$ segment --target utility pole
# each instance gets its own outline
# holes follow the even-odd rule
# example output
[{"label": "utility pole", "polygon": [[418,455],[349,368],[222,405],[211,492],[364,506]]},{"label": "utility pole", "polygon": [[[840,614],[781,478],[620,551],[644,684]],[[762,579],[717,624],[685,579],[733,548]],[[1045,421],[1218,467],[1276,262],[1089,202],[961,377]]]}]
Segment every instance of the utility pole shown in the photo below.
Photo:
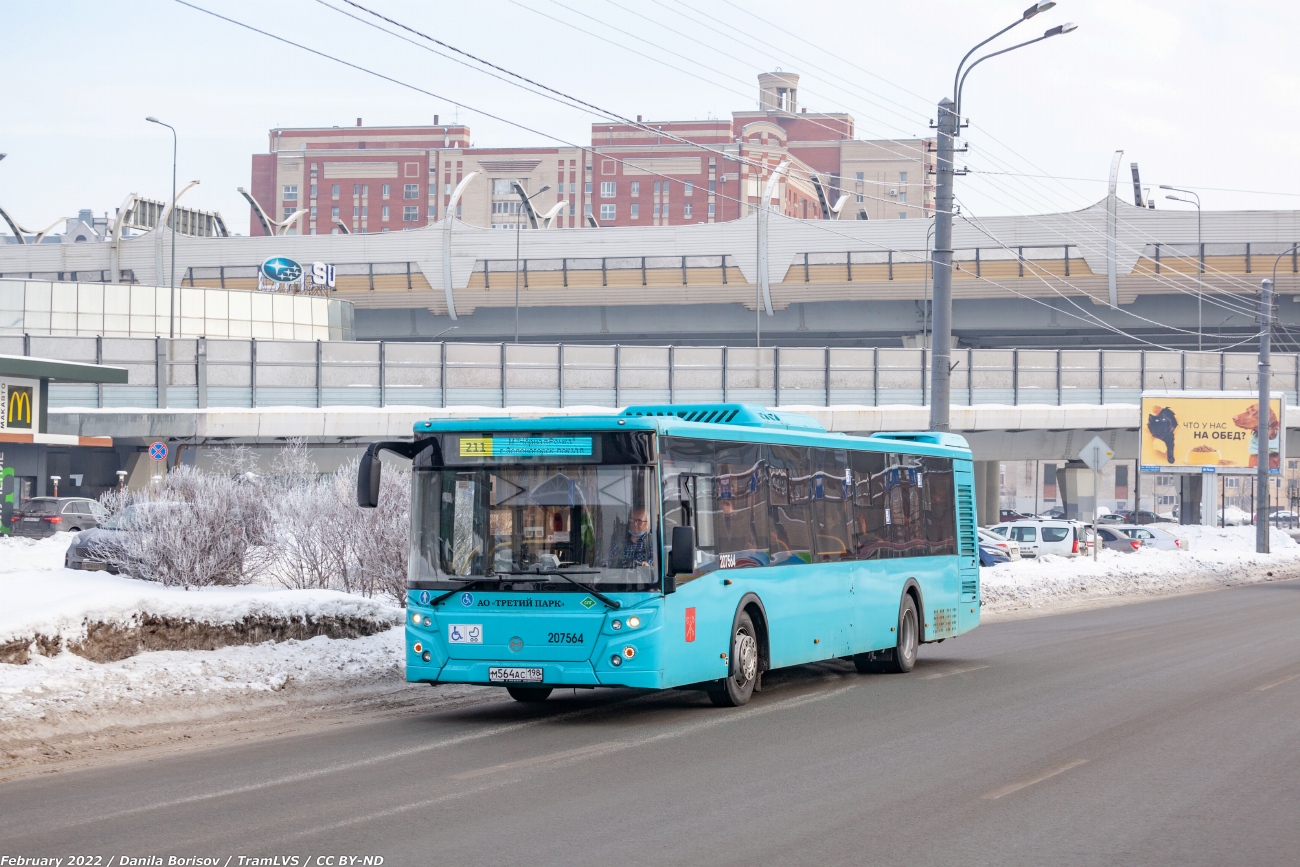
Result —
[{"label": "utility pole", "polygon": [[933,295],[933,312],[931,346],[931,394],[930,431],[950,431],[950,393],[952,313],[952,240],[954,193],[954,139],[957,134],[959,121],[953,101],[945,98],[938,105],[935,219],[934,247],[932,253]]},{"label": "utility pole", "polygon": [[[1256,513],[1256,553],[1269,553],[1270,516],[1268,512],[1269,496],[1268,488],[1270,469],[1270,428],[1271,414],[1269,389],[1271,376],[1270,353],[1270,342],[1272,323],[1273,291],[1274,281],[1266,277],[1262,282],[1260,309],[1260,326],[1261,330],[1258,367],[1258,423],[1256,435],[1257,442]],[[1279,429],[1279,441],[1286,433]]]},{"label": "utility pole", "polygon": [[1057,6],[1056,0],[1039,0],[1017,19],[968,51],[959,64],[953,81],[952,100],[945,98],[938,104],[935,221],[935,242],[932,258],[933,264],[934,302],[931,363],[931,399],[930,430],[950,431],[952,314],[952,225],[954,210],[954,139],[959,134],[964,82],[970,72],[984,61],[1077,29],[1075,24],[1069,23],[1050,28],[1041,36],[984,55],[967,66],[967,61],[981,48],[1026,21]]}]

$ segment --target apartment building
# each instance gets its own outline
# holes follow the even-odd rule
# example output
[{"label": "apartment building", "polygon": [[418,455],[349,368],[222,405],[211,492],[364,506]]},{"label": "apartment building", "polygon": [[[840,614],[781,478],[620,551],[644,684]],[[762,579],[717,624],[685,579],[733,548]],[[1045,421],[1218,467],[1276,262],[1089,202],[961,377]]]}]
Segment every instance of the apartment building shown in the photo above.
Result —
[{"label": "apartment building", "polygon": [[[832,206],[841,195],[849,195],[839,219],[903,219],[929,216],[933,207],[933,148],[930,140],[855,141],[853,117],[840,113],[810,113],[798,104],[798,75],[778,72],[760,75],[759,111],[734,112],[730,119],[680,121],[592,124],[590,144],[583,147],[475,148],[468,125],[459,125],[400,126],[366,127],[358,117],[354,127],[271,129],[268,153],[253,155],[251,194],[268,216],[281,222],[297,215],[288,231],[296,234],[373,233],[423,227],[443,217],[456,186],[473,172],[479,172],[457,203],[457,217],[468,223],[510,229],[526,219],[514,182],[533,195],[534,209],[544,214],[559,206],[553,227],[675,225],[735,220],[753,211],[781,163],[789,163],[774,185],[772,202],[782,215],[806,220],[824,217],[823,194]],[[267,233],[254,212],[251,234]]]}]

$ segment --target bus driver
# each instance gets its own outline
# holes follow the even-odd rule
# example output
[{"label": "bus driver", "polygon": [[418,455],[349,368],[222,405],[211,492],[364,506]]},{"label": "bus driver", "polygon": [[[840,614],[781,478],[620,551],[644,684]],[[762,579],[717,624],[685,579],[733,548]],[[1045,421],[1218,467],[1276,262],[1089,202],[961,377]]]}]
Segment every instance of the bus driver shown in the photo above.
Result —
[{"label": "bus driver", "polygon": [[647,510],[643,507],[635,507],[630,513],[621,550],[616,549],[609,565],[616,568],[631,568],[650,565],[651,555],[651,542],[648,531],[649,523]]}]

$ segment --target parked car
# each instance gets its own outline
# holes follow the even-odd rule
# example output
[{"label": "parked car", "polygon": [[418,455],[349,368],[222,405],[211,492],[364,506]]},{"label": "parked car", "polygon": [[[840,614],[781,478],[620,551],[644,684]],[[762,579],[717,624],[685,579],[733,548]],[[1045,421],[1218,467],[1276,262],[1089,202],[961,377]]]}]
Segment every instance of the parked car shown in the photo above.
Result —
[{"label": "parked car", "polygon": [[1006,509],[1001,509],[999,513],[999,522],[1005,522],[1028,519],[1034,516],[1024,514],[1014,510]]},{"label": "parked car", "polygon": [[37,497],[26,500],[13,514],[11,520],[11,533],[18,536],[45,538],[60,532],[75,532],[99,526],[100,522],[108,517],[108,511],[95,500],[82,497]]},{"label": "parked car", "polygon": [[1140,529],[1135,527],[1129,528],[1119,525],[1099,526],[1097,530],[1098,539],[1103,549],[1119,551],[1125,553],[1132,553],[1139,550],[1147,544],[1146,540],[1129,536],[1124,530],[1129,529]]},{"label": "parked car", "polygon": [[1021,560],[1022,553],[1018,542],[1001,535],[993,533],[984,528],[978,528],[981,546],[986,544],[1000,549],[1007,553],[1011,560]]},{"label": "parked car", "polygon": [[1115,528],[1131,538],[1140,539],[1150,546],[1160,550],[1187,550],[1189,546],[1187,540],[1162,527],[1141,527],[1132,525]]},{"label": "parked car", "polygon": [[1085,530],[1073,522],[1061,520],[1025,520],[1000,524],[990,528],[990,532],[1018,542],[1023,557],[1035,557],[1041,554],[1056,554],[1064,556],[1075,556],[1087,552],[1088,536]]},{"label": "parked car", "polygon": [[1005,550],[982,541],[978,544],[980,566],[987,567],[1002,563],[1009,562],[1010,558]]},{"label": "parked car", "polygon": [[170,504],[131,504],[120,513],[108,517],[94,528],[83,530],[74,536],[65,555],[65,568],[80,570],[119,572],[117,568],[104,559],[105,552],[110,551],[115,543],[138,518],[143,509],[170,508]]},{"label": "parked car", "polygon": [[1037,517],[1045,519],[1063,519],[1065,516],[1065,511],[1063,506],[1056,506],[1041,514]]},{"label": "parked car", "polygon": [[1126,511],[1122,513],[1125,518],[1125,523],[1133,525],[1143,525],[1163,523],[1171,523],[1175,522],[1173,517],[1162,515],[1146,510],[1135,509]]},{"label": "parked car", "polygon": [[1233,506],[1226,506],[1219,511],[1219,521],[1222,526],[1243,526],[1251,523],[1251,515],[1243,510]]}]

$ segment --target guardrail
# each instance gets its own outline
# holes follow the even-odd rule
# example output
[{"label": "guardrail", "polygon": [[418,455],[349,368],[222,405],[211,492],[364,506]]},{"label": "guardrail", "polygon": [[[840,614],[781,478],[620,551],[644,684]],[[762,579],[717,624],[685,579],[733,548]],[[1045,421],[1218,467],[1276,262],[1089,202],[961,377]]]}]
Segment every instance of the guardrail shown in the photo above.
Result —
[{"label": "guardrail", "polygon": [[[776,348],[507,344],[74,337],[0,336],[0,354],[48,357],[121,366],[129,370],[128,386],[51,384],[50,407],[174,408],[288,406],[620,406],[636,403],[748,402],[765,405],[924,405],[928,400],[928,351],[902,348]],[[1246,353],[1182,352],[1122,350],[960,349],[953,352],[953,400],[960,404],[1040,405],[1137,403],[1142,390],[1256,390],[1256,357]],[[1295,404],[1300,390],[1300,355],[1274,354],[1272,388]]]}]

